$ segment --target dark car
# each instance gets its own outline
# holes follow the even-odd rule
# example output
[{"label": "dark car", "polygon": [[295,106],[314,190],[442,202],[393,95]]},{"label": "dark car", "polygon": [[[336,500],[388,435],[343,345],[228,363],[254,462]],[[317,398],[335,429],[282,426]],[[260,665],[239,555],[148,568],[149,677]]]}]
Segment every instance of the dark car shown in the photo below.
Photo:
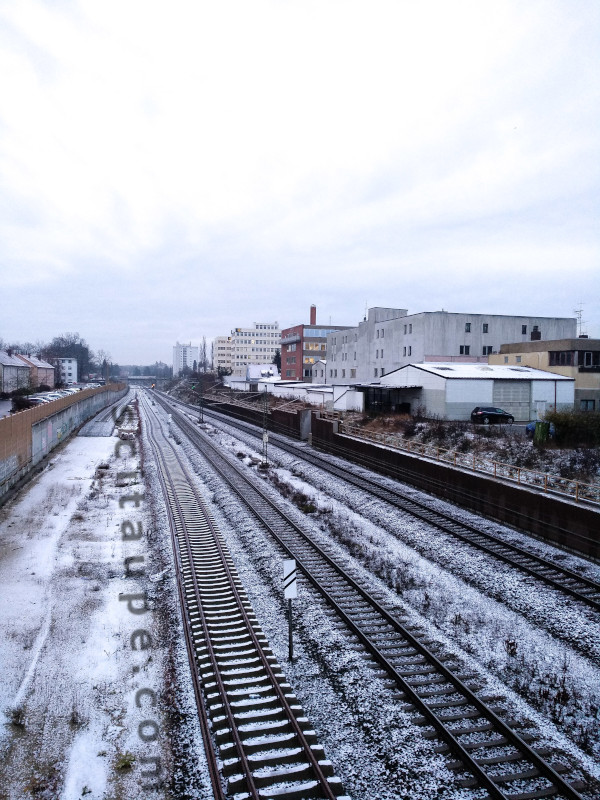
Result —
[{"label": "dark car", "polygon": [[513,415],[497,407],[475,407],[471,413],[471,421],[474,423],[488,424],[497,423],[506,423],[511,424],[515,421]]}]

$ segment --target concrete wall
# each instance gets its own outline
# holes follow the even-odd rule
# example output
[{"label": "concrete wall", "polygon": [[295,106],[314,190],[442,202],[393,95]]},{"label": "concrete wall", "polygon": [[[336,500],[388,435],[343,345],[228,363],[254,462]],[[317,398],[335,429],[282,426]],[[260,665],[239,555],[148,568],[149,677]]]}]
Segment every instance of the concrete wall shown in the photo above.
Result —
[{"label": "concrete wall", "polygon": [[106,387],[91,389],[57,400],[52,403],[26,410],[0,420],[0,499],[42,461],[51,451],[89,418],[124,395],[129,390],[125,384],[112,384]]},{"label": "concrete wall", "polygon": [[426,491],[501,522],[518,527],[552,543],[600,560],[600,514],[595,509],[549,495],[449,467],[439,463],[338,434],[337,424],[316,417],[313,421],[312,444],[318,448],[366,465],[375,470],[399,479]]}]

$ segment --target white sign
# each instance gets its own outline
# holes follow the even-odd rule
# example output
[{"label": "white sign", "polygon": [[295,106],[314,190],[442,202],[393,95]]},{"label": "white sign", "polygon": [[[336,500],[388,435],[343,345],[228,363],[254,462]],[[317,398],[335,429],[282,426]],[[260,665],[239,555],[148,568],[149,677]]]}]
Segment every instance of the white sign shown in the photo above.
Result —
[{"label": "white sign", "polygon": [[263,432],[263,441],[264,443],[268,443],[268,432]]},{"label": "white sign", "polygon": [[297,597],[297,584],[296,561],[293,559],[283,561],[284,593],[284,597],[287,599],[292,599]]}]

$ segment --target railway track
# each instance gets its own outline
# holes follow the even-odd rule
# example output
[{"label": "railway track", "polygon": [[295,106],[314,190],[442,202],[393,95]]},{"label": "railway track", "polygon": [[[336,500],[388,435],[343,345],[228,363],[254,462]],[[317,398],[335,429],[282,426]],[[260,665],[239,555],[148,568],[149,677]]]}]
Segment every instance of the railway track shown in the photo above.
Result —
[{"label": "railway track", "polygon": [[[279,448],[294,455],[360,490],[364,491],[395,508],[427,523],[501,562],[586,605],[596,611],[600,611],[600,584],[513,543],[505,541],[499,536],[466,523],[402,494],[402,490],[383,486],[376,480],[358,472],[350,462],[346,462],[342,468],[314,451],[301,446],[283,436],[270,433],[271,440]],[[258,439],[263,433],[250,424],[226,417],[226,423]],[[222,420],[223,416],[204,408],[204,414]],[[198,407],[181,404],[196,412]]]},{"label": "railway track", "polygon": [[147,432],[155,457],[168,511],[175,559],[178,590],[184,621],[186,643],[214,797],[221,800],[234,795],[252,800],[314,798],[326,800],[344,800],[342,785],[317,741],[258,624],[222,537],[195,486],[193,478],[147,402],[143,402]]},{"label": "railway track", "polygon": [[173,416],[173,420],[274,538],[288,555],[294,558],[305,577],[337,613],[352,634],[369,654],[375,666],[391,679],[415,724],[424,727],[424,734],[440,738],[443,743],[439,749],[454,758],[450,765],[459,772],[458,778],[464,787],[484,787],[489,797],[499,800],[534,800],[549,796],[574,800],[579,797],[577,777],[567,766],[552,762],[552,754],[537,750],[525,735],[521,736],[502,716],[502,711],[477,695],[472,676],[461,674],[456,664],[417,630],[404,624],[392,609],[387,608],[314,541],[312,532],[306,531],[289,517],[286,511],[267,495],[257,480],[220,452],[210,438],[164,400],[157,399]]},{"label": "railway track", "polygon": [[101,411],[83,425],[78,434],[79,436],[102,437],[111,435],[117,420],[132,400],[132,394],[129,390],[124,396],[117,401]]}]

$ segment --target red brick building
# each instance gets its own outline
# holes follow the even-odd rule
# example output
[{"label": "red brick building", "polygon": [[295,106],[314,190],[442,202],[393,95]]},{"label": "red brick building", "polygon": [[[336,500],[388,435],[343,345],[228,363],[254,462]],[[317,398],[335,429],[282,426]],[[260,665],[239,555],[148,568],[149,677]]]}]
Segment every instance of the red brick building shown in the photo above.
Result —
[{"label": "red brick building", "polygon": [[281,377],[282,381],[291,380],[311,382],[312,364],[321,359],[326,359],[327,335],[335,331],[344,330],[350,326],[318,326],[316,319],[316,306],[312,305],[310,309],[310,324],[303,323],[281,330]]}]

